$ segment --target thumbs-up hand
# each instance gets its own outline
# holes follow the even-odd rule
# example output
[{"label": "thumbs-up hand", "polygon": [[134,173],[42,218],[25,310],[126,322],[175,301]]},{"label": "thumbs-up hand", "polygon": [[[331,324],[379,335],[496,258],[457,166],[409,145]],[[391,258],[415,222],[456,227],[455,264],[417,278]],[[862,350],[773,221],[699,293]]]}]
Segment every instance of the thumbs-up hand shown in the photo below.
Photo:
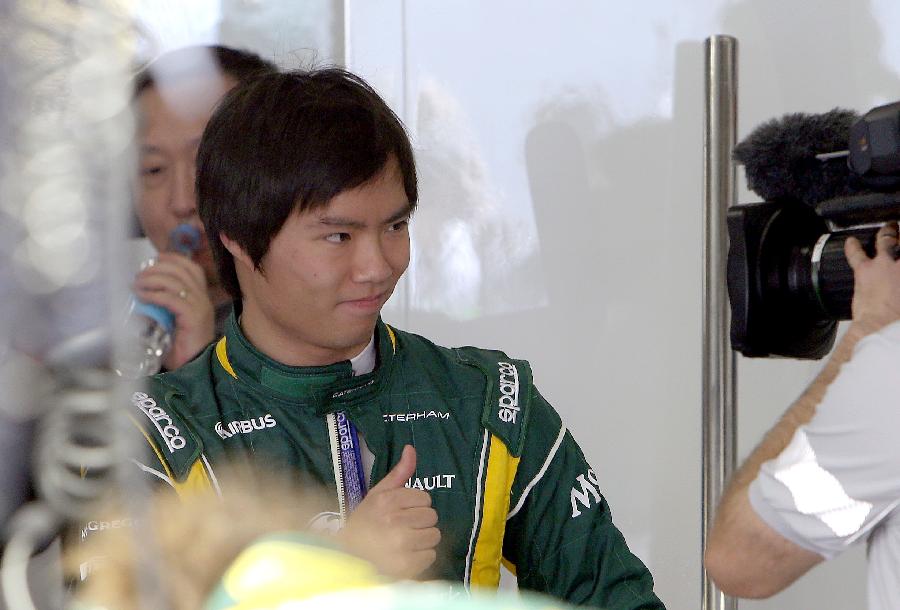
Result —
[{"label": "thumbs-up hand", "polygon": [[339,540],[351,550],[371,562],[385,575],[401,579],[413,578],[425,571],[436,559],[435,548],[440,541],[441,535],[437,527],[437,513],[431,506],[431,497],[426,491],[404,487],[416,470],[416,453],[414,447],[407,445],[403,450],[400,460],[386,476],[372,488],[350,517],[338,536]]}]

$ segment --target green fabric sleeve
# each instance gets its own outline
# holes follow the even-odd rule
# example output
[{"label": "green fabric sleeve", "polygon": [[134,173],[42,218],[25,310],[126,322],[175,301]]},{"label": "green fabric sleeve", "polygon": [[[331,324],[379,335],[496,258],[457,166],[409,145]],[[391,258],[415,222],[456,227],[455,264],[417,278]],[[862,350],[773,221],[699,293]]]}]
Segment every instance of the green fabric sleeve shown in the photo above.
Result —
[{"label": "green fabric sleeve", "polygon": [[600,492],[597,478],[571,434],[563,429],[559,416],[536,390],[532,388],[530,422],[517,475],[512,489],[509,519],[504,544],[504,557],[515,566],[520,587],[546,593],[575,604],[585,604],[610,610],[665,609],[653,591],[653,579],[648,569],[629,549],[622,534],[613,523],[609,506]]}]

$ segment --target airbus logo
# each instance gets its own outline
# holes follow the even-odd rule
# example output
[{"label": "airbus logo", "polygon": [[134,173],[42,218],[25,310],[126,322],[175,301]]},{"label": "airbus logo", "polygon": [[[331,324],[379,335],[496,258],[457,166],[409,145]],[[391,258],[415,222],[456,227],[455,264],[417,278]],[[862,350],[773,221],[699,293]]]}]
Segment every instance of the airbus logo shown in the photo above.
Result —
[{"label": "airbus logo", "polygon": [[257,430],[262,430],[268,428],[275,427],[277,423],[273,415],[267,414],[264,416],[247,420],[238,420],[230,422],[224,425],[221,421],[216,423],[214,428],[219,437],[223,439],[227,439],[237,434],[247,434]]}]

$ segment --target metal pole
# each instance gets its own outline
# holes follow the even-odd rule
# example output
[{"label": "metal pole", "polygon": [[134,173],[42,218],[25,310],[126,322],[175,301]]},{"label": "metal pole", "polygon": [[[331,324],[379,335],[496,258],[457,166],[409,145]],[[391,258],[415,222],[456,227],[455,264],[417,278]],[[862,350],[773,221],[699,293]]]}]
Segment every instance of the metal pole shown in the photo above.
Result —
[{"label": "metal pole", "polygon": [[[726,285],[727,236],[726,221],[727,209],[736,201],[735,168],[730,156],[736,137],[736,110],[737,94],[736,63],[737,39],[727,36],[714,36],[706,39],[706,91],[704,161],[704,204],[705,234],[703,250],[704,273],[703,288],[703,364],[702,407],[703,411],[702,468],[702,553],[713,521],[714,513],[725,484],[735,467],[736,424],[735,359],[729,340],[729,312]],[[702,579],[703,595],[702,610],[737,609],[737,600],[726,596],[715,586],[703,569]]]}]

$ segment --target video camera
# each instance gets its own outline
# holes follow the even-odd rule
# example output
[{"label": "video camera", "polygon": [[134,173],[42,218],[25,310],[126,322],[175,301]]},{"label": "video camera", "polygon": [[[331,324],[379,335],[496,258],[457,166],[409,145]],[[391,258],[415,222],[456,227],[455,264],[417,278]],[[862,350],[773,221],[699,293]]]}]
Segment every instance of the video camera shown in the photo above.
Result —
[{"label": "video camera", "polygon": [[726,215],[730,244],[727,266],[727,279],[731,310],[731,340],[734,349],[749,357],[821,358],[829,352],[835,340],[838,321],[850,319],[854,276],[842,251],[847,237],[856,236],[870,256],[874,254],[874,237],[880,223],[900,219],[900,101],[874,108],[861,118],[851,111],[836,109],[822,115],[793,114],[764,123],[734,148],[734,159],[745,166],[748,186],[765,201],[733,206]]}]

